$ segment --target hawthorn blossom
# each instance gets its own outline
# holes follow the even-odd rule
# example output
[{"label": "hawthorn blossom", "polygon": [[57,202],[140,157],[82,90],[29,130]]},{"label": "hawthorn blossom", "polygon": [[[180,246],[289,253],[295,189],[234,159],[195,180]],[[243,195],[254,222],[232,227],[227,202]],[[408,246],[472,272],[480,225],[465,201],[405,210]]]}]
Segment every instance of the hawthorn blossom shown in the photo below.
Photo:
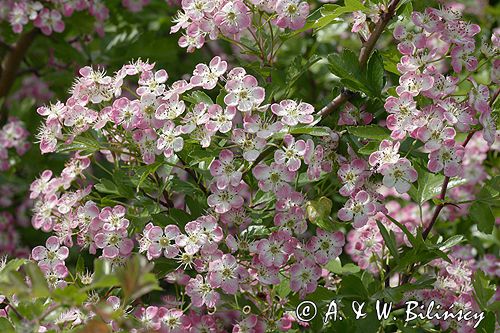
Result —
[{"label": "hawthorn blossom", "polygon": [[224,4],[217,12],[214,17],[214,22],[221,30],[223,34],[228,35],[232,35],[237,34],[243,30],[249,27],[251,23],[251,16],[249,12],[249,8],[241,1],[235,0],[237,1],[230,1]]},{"label": "hawthorn blossom", "polygon": [[165,122],[165,123],[160,131],[158,138],[156,147],[159,151],[163,151],[164,157],[169,158],[174,155],[174,153],[180,152],[184,146],[184,141],[180,134],[181,134],[181,130],[179,126],[175,127],[175,124],[170,120]]},{"label": "hawthorn blossom", "polygon": [[155,160],[155,156],[162,152],[157,148],[158,140],[158,136],[153,129],[148,129],[144,130],[136,130],[133,134],[133,138],[137,143],[141,151],[143,161],[147,164],[152,164]]},{"label": "hawthorn blossom", "polygon": [[56,10],[51,10],[47,8],[43,8],[39,13],[33,23],[36,27],[40,28],[43,34],[47,35],[47,36],[51,35],[53,31],[61,33],[65,29],[65,25],[62,20],[62,16],[60,12]]},{"label": "hawthorn blossom", "polygon": [[290,271],[290,287],[292,291],[299,292],[300,297],[302,298],[316,290],[318,282],[321,276],[321,269],[315,262],[313,258],[307,257],[291,266]]},{"label": "hawthorn blossom", "polygon": [[245,187],[245,183],[241,183],[236,186],[230,185],[223,189],[218,188],[216,184],[213,184],[210,188],[212,192],[208,197],[207,202],[209,206],[214,208],[217,213],[222,214],[227,212],[231,209],[237,209],[243,206],[244,200],[241,192]]},{"label": "hawthorn blossom", "polygon": [[123,229],[116,230],[110,231],[103,230],[97,233],[94,238],[96,247],[103,250],[102,254],[104,258],[113,259],[119,256],[128,256],[131,252],[134,246],[133,241],[127,237],[127,231]]},{"label": "hawthorn blossom", "polygon": [[464,149],[462,146],[456,145],[454,140],[448,140],[443,142],[442,146],[438,149],[430,153],[429,156],[428,169],[432,172],[438,172],[444,169],[444,175],[448,177],[453,177],[458,175],[460,171],[460,163],[463,157],[464,153]]},{"label": "hawthorn blossom", "polygon": [[342,221],[349,221],[353,220],[353,227],[358,228],[364,226],[368,220],[369,217],[374,215],[377,211],[377,207],[373,201],[370,195],[365,191],[361,190],[349,199],[347,201],[343,208],[339,209],[338,216]]},{"label": "hawthorn blossom", "polygon": [[416,104],[411,93],[407,92],[403,92],[399,97],[390,96],[384,105],[386,111],[391,114],[387,118],[387,127],[392,131],[391,138],[395,140],[403,140],[406,136],[407,132],[411,132],[415,129],[418,128],[421,123],[419,119],[420,112],[416,109]]},{"label": "hawthorn blossom", "polygon": [[304,102],[297,103],[296,101],[290,100],[285,100],[277,104],[271,105],[271,109],[274,114],[281,117],[281,122],[289,126],[295,126],[299,124],[299,123],[308,124],[312,123],[314,119],[311,114],[314,113],[314,109],[312,105]]},{"label": "hawthorn blossom", "polygon": [[179,229],[176,225],[168,225],[163,229],[150,223],[148,223],[145,228],[143,234],[143,239],[140,240],[141,249],[147,251],[147,256],[148,260],[161,257],[163,255],[167,258],[173,258],[177,256],[179,252],[179,249],[176,245],[176,239],[181,233]]},{"label": "hawthorn blossom", "polygon": [[257,114],[249,115],[251,114],[245,114],[243,121],[243,127],[246,132],[254,134],[259,138],[265,139],[269,138],[276,133],[280,132],[283,128],[282,122],[278,121],[274,121],[271,119],[266,119]]},{"label": "hawthorn blossom", "polygon": [[283,186],[290,186],[289,183],[293,182],[296,176],[296,171],[291,171],[283,164],[279,164],[273,161],[270,166],[261,163],[253,168],[252,171],[253,174],[258,181],[258,185],[261,190],[265,192],[271,191],[276,192]]},{"label": "hawthorn blossom", "polygon": [[267,267],[274,267],[278,268],[285,264],[295,248],[296,243],[296,239],[290,236],[288,232],[281,230],[271,234],[268,239],[262,239],[257,241],[254,246],[260,262]]},{"label": "hawthorn blossom", "polygon": [[426,125],[418,129],[416,135],[418,139],[425,143],[424,147],[426,150],[431,152],[440,148],[444,141],[453,140],[456,134],[454,127],[446,127],[446,123],[444,123],[442,119],[438,118],[432,118]]},{"label": "hawthorn blossom", "polygon": [[120,205],[118,205],[112,208],[108,207],[103,208],[99,214],[99,218],[103,223],[102,228],[107,231],[123,230],[127,228],[129,224],[129,220],[124,217],[126,213],[126,208]]},{"label": "hawthorn blossom", "polygon": [[61,289],[66,287],[67,283],[64,279],[68,276],[69,272],[66,266],[62,263],[56,263],[52,265],[44,263],[39,263],[40,269],[45,276],[46,281],[51,289]]},{"label": "hawthorn blossom", "polygon": [[276,4],[276,12],[278,16],[276,20],[276,25],[282,28],[289,28],[295,30],[302,28],[304,26],[307,16],[309,13],[309,5],[307,2],[299,0],[278,0]]},{"label": "hawthorn blossom", "polygon": [[274,158],[276,163],[286,165],[289,171],[295,172],[300,168],[301,164],[301,159],[305,155],[306,149],[306,144],[303,140],[299,140],[295,141],[295,139],[291,134],[286,134],[283,139],[284,146],[283,149],[276,150],[274,154]]},{"label": "hawthorn blossom", "polygon": [[254,76],[246,75],[240,79],[235,78],[228,81],[225,87],[228,93],[224,98],[224,102],[226,105],[235,107],[242,112],[247,112],[260,105],[264,100],[265,96],[265,92],[264,88],[258,86],[257,80]]},{"label": "hawthorn blossom", "polygon": [[222,60],[218,55],[210,61],[209,66],[202,64],[198,64],[193,72],[193,75],[190,80],[190,84],[194,86],[199,86],[204,89],[211,90],[215,88],[220,77],[226,72],[227,68],[227,62]]},{"label": "hawthorn blossom", "polygon": [[316,261],[320,265],[326,265],[329,261],[338,257],[342,253],[342,249],[345,244],[345,239],[344,235],[341,231],[333,232],[328,232],[324,230],[318,228],[316,231],[316,236],[311,237],[308,242],[306,247],[309,252],[312,253]]},{"label": "hawthorn blossom", "polygon": [[165,90],[165,83],[168,78],[168,73],[162,69],[155,72],[151,71],[146,71],[142,73],[138,82],[140,86],[136,90],[137,94],[142,97],[148,94],[151,94],[155,96],[159,96],[163,94]]},{"label": "hawthorn blossom", "polygon": [[236,114],[236,108],[229,106],[224,110],[221,106],[217,104],[212,104],[208,109],[208,114],[210,118],[207,122],[205,126],[208,131],[213,132],[218,132],[225,133],[229,132],[232,128],[232,121]]},{"label": "hawthorn blossom", "polygon": [[262,138],[253,136],[244,132],[242,129],[234,129],[232,132],[232,138],[231,140],[243,150],[243,157],[246,161],[251,162],[255,161],[266,146],[266,140]]},{"label": "hawthorn blossom", "polygon": [[39,265],[47,265],[52,266],[57,264],[64,263],[64,260],[68,257],[69,253],[69,249],[65,246],[60,246],[59,238],[55,236],[52,236],[47,239],[45,247],[41,246],[36,246],[32,251],[31,255],[33,259],[39,263]]},{"label": "hawthorn blossom", "polygon": [[193,306],[197,307],[201,307],[205,305],[210,308],[213,308],[218,302],[221,296],[216,292],[215,292],[208,281],[204,279],[202,275],[198,274],[195,278],[192,278],[186,286],[186,294],[191,297],[191,301]]},{"label": "hawthorn blossom", "polygon": [[373,116],[371,113],[364,111],[362,107],[359,108],[348,102],[342,107],[338,121],[338,125],[364,125],[369,124],[373,120]]},{"label": "hawthorn blossom", "polygon": [[219,259],[209,263],[209,271],[208,280],[210,284],[214,289],[219,287],[227,294],[236,294],[238,290],[239,281],[238,276],[238,272],[239,266],[234,256],[230,254],[225,254]]},{"label": "hawthorn blossom", "polygon": [[412,183],[416,181],[418,177],[416,170],[412,167],[411,162],[405,158],[400,158],[398,161],[392,164],[386,164],[381,168],[381,172],[383,176],[383,184],[389,188],[394,187],[398,193],[402,194],[407,192],[410,188]]},{"label": "hawthorn blossom", "polygon": [[371,154],[370,155],[368,160],[370,165],[376,168],[376,170],[380,170],[387,164],[392,164],[396,163],[399,159],[400,155],[398,153],[400,145],[399,141],[394,142],[390,140],[382,140],[379,146],[379,149]]},{"label": "hawthorn blossom", "polygon": [[175,119],[184,113],[186,107],[184,101],[178,99],[181,97],[176,93],[174,93],[168,97],[169,98],[165,97],[160,100],[160,104],[155,112],[155,117],[160,120],[164,120],[166,119],[171,120]]},{"label": "hawthorn blossom", "polygon": [[219,159],[215,159],[209,166],[210,172],[214,179],[219,189],[225,189],[229,185],[236,186],[240,183],[242,176],[242,172],[238,169],[234,163],[234,155],[231,150],[223,149],[219,155]]},{"label": "hawthorn blossom", "polygon": [[340,194],[344,196],[349,196],[357,189],[361,187],[368,175],[367,171],[368,167],[366,161],[357,158],[353,160],[349,163],[342,164],[338,171],[338,175],[343,185],[342,186],[339,191]]}]

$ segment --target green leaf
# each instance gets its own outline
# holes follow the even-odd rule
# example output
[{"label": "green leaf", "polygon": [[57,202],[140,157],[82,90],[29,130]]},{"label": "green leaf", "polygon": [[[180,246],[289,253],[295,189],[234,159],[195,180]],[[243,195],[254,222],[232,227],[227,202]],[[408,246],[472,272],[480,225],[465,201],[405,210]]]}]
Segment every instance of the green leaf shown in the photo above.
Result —
[{"label": "green leaf", "polygon": [[491,286],[489,280],[481,270],[477,270],[473,278],[472,282],[474,289],[474,295],[478,304],[482,310],[486,309],[490,300],[495,293],[495,289]]},{"label": "green leaf", "polygon": [[31,281],[32,293],[33,297],[49,297],[49,289],[46,278],[38,266],[34,262],[30,262],[23,266],[25,270]]},{"label": "green leaf", "polygon": [[385,83],[384,76],[384,66],[383,59],[379,52],[375,51],[370,57],[367,64],[367,69],[366,73],[367,77],[367,87],[371,90],[372,96],[380,96]]},{"label": "green leaf", "polygon": [[113,182],[108,179],[103,178],[103,179],[100,180],[100,183],[99,183],[94,186],[98,191],[102,193],[111,194],[120,195],[120,194],[117,187]]},{"label": "green leaf", "polygon": [[191,103],[196,104],[203,102],[204,103],[208,105],[210,105],[214,104],[210,96],[209,96],[205,93],[201,91],[195,91],[190,94],[186,96],[183,96],[183,99]]},{"label": "green leaf", "polygon": [[365,299],[369,297],[368,292],[366,288],[360,278],[355,275],[345,275],[342,279],[340,286],[339,293],[342,297],[349,298],[355,298]]},{"label": "green leaf", "polygon": [[389,233],[385,227],[381,222],[377,220],[376,222],[383,238],[384,242],[392,256],[397,260],[399,260],[399,254],[397,246],[395,237],[393,233],[389,234]]},{"label": "green leaf", "polygon": [[323,196],[317,200],[307,202],[306,207],[306,213],[308,220],[312,223],[325,230],[329,231],[333,231],[333,224],[330,218],[332,207],[332,201],[328,198]]},{"label": "green leaf", "polygon": [[352,126],[348,127],[348,132],[353,135],[363,138],[376,140],[381,141],[390,137],[390,133],[387,129],[380,126],[374,125],[366,125],[364,126],[358,126],[354,127]]},{"label": "green leaf", "polygon": [[[418,166],[414,166],[418,173],[417,188],[413,184],[408,193],[413,200],[418,204],[421,205],[427,201],[439,195],[442,189],[443,182],[445,177],[440,174],[434,174]],[[467,179],[455,178],[449,181],[448,185],[448,189],[465,184]]]},{"label": "green leaf", "polygon": [[0,318],[0,331],[3,333],[15,333],[15,329],[14,328],[7,318],[1,317]]},{"label": "green leaf", "polygon": [[477,223],[478,230],[482,232],[488,234],[492,233],[495,222],[495,218],[489,205],[480,201],[475,201],[470,208],[469,215],[473,221]]},{"label": "green leaf", "polygon": [[342,266],[342,264],[339,258],[338,258],[331,260],[325,267],[327,270],[333,273],[340,275],[354,274],[359,272],[360,268],[354,264],[350,263],[347,264]]}]

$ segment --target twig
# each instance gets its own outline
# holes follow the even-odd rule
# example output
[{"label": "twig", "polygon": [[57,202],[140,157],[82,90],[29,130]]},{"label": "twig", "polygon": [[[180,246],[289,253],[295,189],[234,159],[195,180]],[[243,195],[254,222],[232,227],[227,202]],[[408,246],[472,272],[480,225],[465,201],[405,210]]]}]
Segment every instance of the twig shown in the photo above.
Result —
[{"label": "twig", "polygon": [[[38,31],[36,28],[22,34],[21,34],[16,44],[12,47],[11,51],[7,53],[2,62],[2,74],[0,78],[0,99],[7,96],[15,81],[19,67],[28,49],[32,43]],[[4,107],[5,105],[5,100],[4,100],[0,109],[0,124],[4,123],[7,119],[7,112]]]},{"label": "twig", "polygon": [[[385,28],[395,14],[398,5],[401,0],[393,0],[389,5],[386,12],[383,12],[380,19],[375,26],[375,27],[367,41],[364,44],[361,49],[358,60],[361,68],[365,66],[370,56],[374,49],[376,44],[383,32]],[[349,100],[351,96],[348,92],[344,92],[339,95],[327,105],[319,112],[319,115],[323,117],[328,115]]]}]

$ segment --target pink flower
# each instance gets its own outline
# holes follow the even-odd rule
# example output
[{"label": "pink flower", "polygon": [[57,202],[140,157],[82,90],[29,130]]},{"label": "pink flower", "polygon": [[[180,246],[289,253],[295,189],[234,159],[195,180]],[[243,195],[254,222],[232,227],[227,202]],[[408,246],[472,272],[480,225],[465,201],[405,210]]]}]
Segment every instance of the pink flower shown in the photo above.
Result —
[{"label": "pink flower", "polygon": [[456,133],[453,127],[447,127],[443,120],[439,118],[432,118],[426,125],[418,129],[416,135],[418,139],[425,143],[425,149],[429,151],[434,151],[440,148],[444,141],[453,140]]},{"label": "pink flower", "polygon": [[209,263],[209,271],[208,280],[210,284],[213,288],[220,288],[227,294],[236,294],[239,286],[238,271],[240,268],[234,256],[230,254],[225,254],[219,259]]},{"label": "pink flower", "polygon": [[64,264],[59,262],[54,264],[39,263],[39,267],[44,274],[47,282],[49,286],[53,289],[60,289],[65,288],[67,284],[64,279],[68,276],[69,272],[67,268]]},{"label": "pink flower", "polygon": [[343,164],[340,167],[338,171],[338,175],[343,185],[340,189],[339,193],[344,196],[350,196],[354,191],[362,186],[368,175],[368,166],[365,160],[359,159],[355,159],[349,163]]},{"label": "pink flower", "polygon": [[307,231],[307,222],[305,218],[305,211],[303,207],[297,206],[293,206],[286,210],[277,210],[277,211],[274,217],[274,225],[279,227],[290,234],[294,233],[297,235],[301,235]]},{"label": "pink flower", "polygon": [[208,281],[204,281],[203,275],[197,274],[196,278],[192,278],[189,282],[186,287],[186,294],[191,297],[191,301],[194,307],[201,307],[205,305],[210,308],[215,307],[221,296],[213,289]]},{"label": "pink flower", "polygon": [[362,124],[365,125],[370,123],[373,119],[373,114],[366,112],[361,109],[356,107],[352,103],[347,102],[343,107],[341,111],[339,116],[338,125],[358,125]]},{"label": "pink flower", "polygon": [[184,141],[180,134],[181,134],[181,130],[179,126],[175,127],[175,125],[171,120],[167,120],[164,125],[160,132],[157,142],[156,148],[161,151],[163,151],[165,157],[169,158],[174,155],[174,153],[180,152],[184,146]]},{"label": "pink flower", "polygon": [[254,167],[252,171],[253,174],[258,181],[258,185],[261,190],[265,192],[271,191],[276,192],[283,186],[290,186],[289,183],[293,182],[297,173],[289,170],[284,164],[279,164],[274,162],[269,166],[264,164],[260,164]]},{"label": "pink flower", "polygon": [[216,182],[218,188],[222,189],[226,188],[229,184],[233,186],[238,186],[241,180],[242,176],[242,172],[238,170],[237,166],[234,163],[234,155],[229,149],[223,149],[219,155],[219,159],[214,160],[210,165],[209,169],[211,174]]},{"label": "pink flower", "polygon": [[224,111],[221,106],[217,104],[212,104],[208,109],[208,115],[210,116],[210,120],[206,124],[205,126],[208,131],[213,132],[218,131],[222,133],[228,133],[232,128],[232,121],[236,114],[236,108],[229,106]]},{"label": "pink flower", "polygon": [[278,16],[276,20],[276,25],[281,28],[289,28],[295,30],[302,28],[304,26],[307,16],[309,13],[309,6],[307,2],[299,0],[278,0],[276,4],[276,12]]},{"label": "pink flower", "polygon": [[385,164],[392,164],[397,162],[400,156],[398,153],[400,145],[399,141],[395,142],[388,140],[382,140],[379,146],[379,150],[372,153],[369,158],[369,164],[377,170],[379,170],[384,167]]},{"label": "pink flower", "polygon": [[163,94],[165,90],[165,83],[168,78],[168,74],[165,70],[161,69],[161,70],[155,72],[151,71],[146,71],[142,73],[138,82],[140,86],[136,90],[137,94],[142,97],[147,94],[152,94],[156,96],[159,96]]},{"label": "pink flower", "polygon": [[146,308],[140,307],[136,312],[135,314],[141,323],[143,327],[149,330],[153,330],[157,331],[161,328],[161,324],[160,319],[158,315],[158,307],[154,306],[149,306]]},{"label": "pink flower", "polygon": [[387,99],[384,105],[385,109],[391,114],[387,117],[387,127],[392,131],[391,138],[395,140],[401,140],[405,138],[407,132],[411,132],[417,128],[421,122],[421,120],[417,120],[421,112],[416,109],[416,103],[413,99],[413,95],[408,92],[403,92],[398,98],[392,96]]},{"label": "pink flower", "polygon": [[253,135],[245,133],[242,129],[234,129],[232,132],[232,141],[237,145],[243,150],[243,157],[246,161],[251,162],[255,161],[266,146],[266,140],[259,137],[254,137]]},{"label": "pink flower", "polygon": [[317,282],[321,276],[321,268],[316,264],[312,258],[307,257],[291,266],[290,271],[290,288],[292,291],[299,292],[299,296],[303,299],[306,295],[315,291],[317,287]]},{"label": "pink flower", "polygon": [[61,131],[61,127],[60,123],[56,120],[52,121],[49,121],[42,125],[37,135],[38,142],[40,143],[40,150],[42,154],[53,152],[56,150],[57,143],[57,139],[62,137]]},{"label": "pink flower", "polygon": [[447,98],[447,99],[437,101],[438,105],[443,109],[443,117],[447,120],[449,124],[456,126],[458,130],[463,131],[469,131],[470,125],[474,124],[475,120],[473,117],[471,108],[465,103],[459,103],[453,98]]},{"label": "pink flower", "polygon": [[242,112],[247,112],[260,105],[264,100],[265,96],[265,92],[264,88],[258,86],[258,83],[256,78],[250,75],[246,75],[240,79],[232,79],[227,82],[225,87],[228,93],[224,98],[226,105],[235,107]]},{"label": "pink flower", "polygon": [[328,232],[318,228],[316,231],[316,236],[311,237],[307,245],[307,250],[313,254],[316,261],[319,265],[325,265],[331,260],[335,259],[342,253],[342,249],[345,244],[345,239],[344,235],[341,231],[333,232],[335,233]]},{"label": "pink flower", "polygon": [[478,62],[476,58],[471,55],[474,51],[474,45],[466,45],[464,46],[456,46],[452,49],[451,54],[452,59],[451,63],[453,70],[457,73],[461,72],[464,64],[467,71],[471,72],[475,70],[478,66]]},{"label": "pink flower", "polygon": [[324,159],[324,150],[323,146],[319,145],[315,147],[313,141],[309,138],[306,143],[307,148],[304,157],[304,161],[307,166],[308,164],[307,175],[310,180],[319,180],[322,171],[328,173],[332,171],[332,164],[328,161]]},{"label": "pink flower", "polygon": [[397,24],[394,30],[394,38],[400,41],[397,47],[402,54],[409,55],[414,53],[416,49],[423,49],[426,45],[426,39],[420,28],[413,26],[410,21],[410,24],[402,24],[404,23]]},{"label": "pink flower", "polygon": [[217,213],[222,214],[227,212],[231,209],[237,209],[243,206],[244,200],[241,192],[245,189],[245,184],[241,183],[236,186],[229,185],[223,189],[219,189],[215,183],[211,187],[212,194],[208,196],[207,202],[209,206],[214,208]]},{"label": "pink flower", "polygon": [[53,174],[51,170],[46,170],[40,175],[42,176],[31,183],[30,188],[30,199],[35,199],[41,195],[41,194],[45,195],[48,191],[48,186]]},{"label": "pink flower", "polygon": [[396,163],[392,164],[387,164],[381,168],[381,172],[383,176],[383,184],[389,188],[394,186],[397,192],[401,194],[406,193],[410,188],[412,183],[416,181],[418,177],[416,170],[412,167],[411,162],[405,158],[400,158]]},{"label": "pink flower", "polygon": [[157,141],[158,137],[156,133],[153,129],[147,129],[143,130],[136,130],[133,134],[133,138],[137,143],[141,151],[143,160],[145,164],[152,164],[155,160],[155,156],[160,154],[161,152],[157,147]]},{"label": "pink flower", "polygon": [[214,17],[214,22],[221,30],[223,34],[228,35],[234,35],[249,27],[251,23],[251,15],[247,6],[241,1],[235,0],[237,1],[230,1],[223,5],[216,13]]},{"label": "pink flower", "polygon": [[140,103],[138,100],[130,101],[127,97],[123,97],[114,101],[112,106],[110,118],[115,124],[120,125],[127,130],[131,130],[138,127],[142,120],[141,116],[140,107]]},{"label": "pink flower", "polygon": [[123,229],[118,229],[120,230],[108,231],[103,230],[96,234],[94,239],[96,244],[97,248],[104,249],[102,254],[104,258],[113,259],[119,256],[128,256],[131,252],[134,246],[133,241],[127,237],[127,231]]},{"label": "pink flower", "polygon": [[260,322],[259,317],[253,314],[250,314],[250,315],[242,320],[235,324],[233,328],[232,333],[264,333],[265,331],[265,325],[261,320]]},{"label": "pink flower", "polygon": [[282,117],[281,122],[289,126],[295,126],[299,124],[299,123],[308,124],[312,123],[314,119],[312,115],[311,115],[314,111],[313,106],[307,103],[303,102],[298,103],[292,100],[285,100],[277,104],[270,105],[272,112],[278,116]]},{"label": "pink flower", "polygon": [[284,125],[279,121],[272,122],[272,120],[263,118],[257,114],[249,115],[251,114],[245,114],[243,121],[243,127],[245,131],[249,133],[256,134],[257,138],[267,139],[273,135],[281,131]]},{"label": "pink flower", "polygon": [[32,251],[32,256],[33,260],[38,261],[39,265],[48,265],[52,266],[60,263],[64,264],[64,260],[68,257],[69,253],[69,249],[65,246],[60,246],[59,238],[55,236],[52,236],[47,239],[45,247],[41,246],[36,246]]},{"label": "pink flower", "polygon": [[427,74],[422,74],[414,72],[407,72],[401,76],[399,80],[400,86],[396,87],[396,91],[400,96],[404,93],[408,93],[412,95],[412,96],[416,96],[420,94],[420,92],[425,91],[431,89],[434,83],[434,78]]},{"label": "pink flower", "polygon": [[118,205],[112,208],[108,207],[103,208],[99,215],[99,219],[103,222],[102,228],[107,231],[126,230],[129,224],[129,220],[124,217],[126,212],[126,208],[120,205]]},{"label": "pink flower", "polygon": [[34,26],[39,27],[43,34],[47,35],[51,35],[53,31],[61,33],[65,29],[65,25],[63,21],[62,22],[62,17],[59,11],[55,10],[50,10],[47,8],[43,8],[39,13],[37,17],[34,21]]},{"label": "pink flower", "polygon": [[439,149],[432,152],[429,155],[428,169],[432,172],[438,172],[444,169],[444,175],[448,177],[453,177],[458,175],[460,171],[460,163],[464,154],[464,149],[462,146],[456,145],[454,140],[446,140]]},{"label": "pink flower", "polygon": [[193,72],[193,76],[191,77],[190,82],[193,86],[198,87],[198,86],[208,90],[215,88],[220,77],[226,72],[227,68],[227,62],[222,60],[218,55],[210,61],[209,66],[202,64],[198,64]]},{"label": "pink flower", "polygon": [[163,255],[167,258],[173,258],[177,256],[179,252],[179,250],[175,242],[176,238],[181,234],[179,228],[175,225],[168,225],[163,229],[150,223],[145,227],[144,236],[145,240],[142,240],[142,249],[146,248],[147,252],[147,258],[150,260],[161,257]]},{"label": "pink flower", "polygon": [[300,168],[301,164],[301,158],[305,155],[306,149],[306,143],[302,140],[295,141],[294,137],[290,134],[286,134],[283,139],[284,145],[283,149],[276,150],[274,154],[274,158],[276,163],[286,165],[289,171],[295,172]]},{"label": "pink flower", "polygon": [[160,100],[160,104],[156,110],[155,113],[156,118],[162,120],[168,119],[171,120],[175,119],[181,115],[185,111],[186,107],[184,101],[179,100],[179,94],[173,93],[167,98],[165,97]]},{"label": "pink flower", "polygon": [[267,267],[274,267],[278,268],[284,265],[295,248],[297,242],[295,238],[291,237],[289,233],[283,230],[279,230],[271,234],[271,236],[267,239],[261,239],[255,243],[255,248],[260,262]]},{"label": "pink flower", "polygon": [[[181,131],[184,134],[188,134],[194,131],[198,126],[205,125],[210,119],[210,114],[207,113],[208,109],[208,105],[202,102],[195,105],[192,111],[187,114],[182,120]],[[218,108],[215,110],[218,111]]]},{"label": "pink flower", "polygon": [[199,221],[191,221],[186,224],[185,229],[187,235],[182,234],[176,237],[175,241],[178,246],[184,248],[184,251],[189,255],[193,255],[197,253],[201,248],[203,246],[208,242],[208,238],[205,234],[201,233],[201,225]]},{"label": "pink flower", "polygon": [[353,220],[353,225],[355,228],[359,228],[365,225],[369,217],[374,215],[376,213],[377,207],[370,196],[365,190],[360,190],[355,196],[348,199],[344,207],[340,209],[338,213],[338,217],[343,221],[349,221]]}]

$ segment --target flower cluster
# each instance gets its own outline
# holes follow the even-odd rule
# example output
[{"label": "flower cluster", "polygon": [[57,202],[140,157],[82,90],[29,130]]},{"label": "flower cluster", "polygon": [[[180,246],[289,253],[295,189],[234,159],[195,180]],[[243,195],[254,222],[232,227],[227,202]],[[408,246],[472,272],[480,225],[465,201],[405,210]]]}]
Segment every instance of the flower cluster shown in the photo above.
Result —
[{"label": "flower cluster", "polygon": [[[4,20],[8,21],[15,33],[21,33],[30,22],[44,34],[49,36],[53,33],[62,33],[65,29],[64,17],[70,17],[76,12],[86,11],[96,19],[95,28],[98,33],[103,34],[103,22],[109,18],[109,10],[106,6],[104,1],[100,0],[87,1],[85,0],[69,1],[53,0],[46,1],[26,0],[19,1],[5,0],[0,5],[0,21]],[[136,12],[141,11],[143,7],[149,3],[149,0],[122,0],[123,6],[132,12]]]},{"label": "flower cluster", "polygon": [[269,1],[253,0],[249,2],[238,0],[184,0],[182,4],[182,9],[174,20],[175,24],[171,29],[171,33],[175,33],[182,29],[183,33],[179,40],[179,45],[191,52],[202,47],[208,39],[213,40],[221,37],[238,42],[243,36],[253,38],[258,42],[255,20],[262,26],[269,24],[269,29],[273,29],[271,24],[283,29],[297,30],[304,26],[309,10],[309,5],[306,1],[298,0],[289,0]]},{"label": "flower cluster", "polygon": [[24,155],[29,149],[31,145],[28,140],[29,134],[21,121],[15,118],[10,118],[7,123],[0,130],[0,171],[4,171],[9,169],[15,161],[10,159],[9,151],[15,151],[15,155],[20,156]]},{"label": "flower cluster", "polygon": [[[422,142],[424,151],[429,154],[428,169],[433,172],[443,171],[445,176],[451,177],[458,176],[460,172],[460,166],[464,153],[463,147],[455,141],[457,131],[468,132],[479,122],[483,129],[483,136],[489,145],[493,145],[495,134],[495,123],[489,103],[490,93],[488,86],[476,83],[471,75],[477,68],[489,62],[499,55],[498,34],[493,34],[491,46],[486,44],[481,47],[481,53],[477,53],[474,36],[480,32],[479,26],[461,20],[460,13],[450,7],[439,9],[427,8],[424,13],[414,12],[411,17],[411,21],[398,24],[394,31],[394,37],[399,41],[398,49],[403,55],[397,66],[402,75],[396,88],[397,96],[390,96],[385,103],[385,108],[389,114],[387,118],[387,126],[391,131],[391,139],[400,141],[409,136]],[[468,94],[462,95],[457,93],[459,85],[468,78],[471,86]],[[432,101],[420,107],[417,104],[417,96],[422,96]],[[493,64],[491,76],[495,84],[499,68]],[[454,74],[445,74],[450,64]],[[462,80],[457,76],[464,72],[468,72]],[[451,57],[451,63],[447,63],[447,57]],[[479,66],[479,60],[484,58],[483,63]]]}]

